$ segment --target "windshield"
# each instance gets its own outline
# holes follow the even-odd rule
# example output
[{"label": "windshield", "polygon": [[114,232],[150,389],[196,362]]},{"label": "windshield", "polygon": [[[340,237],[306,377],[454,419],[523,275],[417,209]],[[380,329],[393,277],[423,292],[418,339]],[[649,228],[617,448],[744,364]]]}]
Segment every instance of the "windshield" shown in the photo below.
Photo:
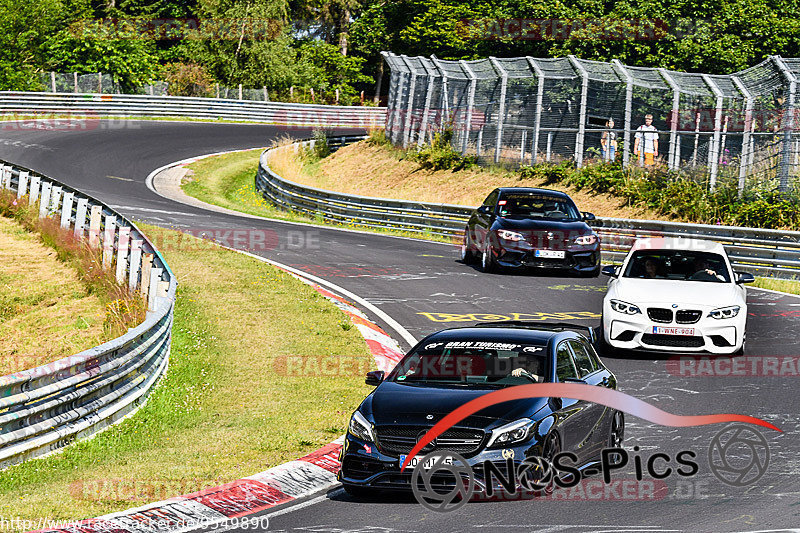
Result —
[{"label": "windshield", "polygon": [[498,202],[498,213],[501,217],[514,218],[535,218],[570,221],[580,220],[580,214],[571,201],[562,197],[540,194],[527,194],[513,193],[503,195]]},{"label": "windshield", "polygon": [[430,383],[501,387],[542,382],[549,373],[546,363],[547,347],[543,345],[489,342],[467,340],[463,341],[431,342],[408,354],[394,369],[386,380],[398,382]]},{"label": "windshield", "polygon": [[731,277],[725,260],[721,255],[707,252],[678,250],[639,250],[634,253],[622,277],[631,278],[681,280],[708,282],[730,282]]}]

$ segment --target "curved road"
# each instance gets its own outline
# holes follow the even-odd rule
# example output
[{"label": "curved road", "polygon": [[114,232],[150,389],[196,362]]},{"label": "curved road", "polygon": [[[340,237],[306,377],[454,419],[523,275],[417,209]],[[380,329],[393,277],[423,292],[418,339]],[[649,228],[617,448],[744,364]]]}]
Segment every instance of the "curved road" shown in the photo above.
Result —
[{"label": "curved road", "polygon": [[[742,413],[765,419],[783,429],[783,434],[762,430],[772,455],[767,474],[751,487],[733,487],[721,483],[709,471],[706,457],[711,440],[722,427],[665,428],[628,416],[625,447],[631,452],[631,469],[619,477],[633,480],[633,446],[644,460],[657,451],[673,457],[682,449],[696,452],[701,471],[691,479],[672,476],[664,480],[654,498],[645,493],[641,500],[619,488],[584,496],[579,493],[547,500],[494,503],[472,503],[448,515],[430,512],[408,499],[388,499],[375,502],[355,502],[339,489],[269,511],[271,531],[444,531],[747,531],[800,526],[800,438],[800,395],[796,394],[800,299],[752,289],[749,296],[748,365],[761,358],[783,357],[777,376],[749,377],[700,377],[676,375],[676,367],[660,357],[603,358],[619,379],[622,390],[675,414]],[[145,178],[152,170],[177,160],[218,151],[264,146],[279,135],[307,136],[309,131],[271,126],[118,120],[98,123],[96,129],[77,131],[0,129],[0,158],[35,169],[100,198],[130,217],[168,227],[204,229],[259,229],[274,233],[278,241],[272,249],[255,252],[330,281],[360,295],[397,320],[417,338],[441,328],[503,317],[577,322],[596,326],[604,288],[604,280],[510,275],[484,275],[458,261],[455,246],[266,220],[262,221],[203,210],[164,199],[145,187]]]}]

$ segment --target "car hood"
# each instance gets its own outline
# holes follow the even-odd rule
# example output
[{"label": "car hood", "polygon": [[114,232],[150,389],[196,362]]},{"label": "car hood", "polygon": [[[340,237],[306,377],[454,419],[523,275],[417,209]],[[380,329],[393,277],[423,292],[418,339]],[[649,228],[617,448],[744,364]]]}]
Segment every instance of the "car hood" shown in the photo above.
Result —
[{"label": "car hood", "polygon": [[571,221],[571,222],[551,220],[525,219],[509,218],[499,217],[495,220],[494,229],[501,229],[531,231],[556,231],[574,233],[576,236],[593,233],[591,229],[584,221]]},{"label": "car hood", "polygon": [[[454,410],[468,402],[499,389],[473,389],[456,386],[438,386],[391,382],[383,382],[368,398],[365,407],[370,411],[376,425],[410,424],[432,425]],[[532,398],[501,403],[484,409],[462,421],[459,425],[484,428],[532,415],[547,403],[547,398]]]},{"label": "car hood", "polygon": [[678,304],[682,306],[691,305],[703,308],[713,308],[740,303],[742,299],[739,286],[733,283],[720,283],[692,281],[621,278],[615,284],[614,291],[609,293],[609,297],[613,297],[631,303],[649,303]]}]

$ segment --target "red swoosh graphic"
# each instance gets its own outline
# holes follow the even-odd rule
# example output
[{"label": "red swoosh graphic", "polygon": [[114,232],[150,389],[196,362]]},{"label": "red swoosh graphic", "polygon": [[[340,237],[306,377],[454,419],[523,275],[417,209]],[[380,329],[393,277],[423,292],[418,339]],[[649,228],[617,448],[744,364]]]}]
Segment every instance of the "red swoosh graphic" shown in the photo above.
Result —
[{"label": "red swoosh graphic", "polygon": [[422,448],[451,427],[465,418],[483,409],[500,403],[527,398],[548,397],[577,399],[601,404],[657,424],[674,427],[688,427],[730,422],[739,422],[752,424],[782,432],[779,428],[758,418],[747,415],[735,414],[693,415],[688,416],[671,414],[630,395],[600,386],[574,383],[546,383],[540,384],[521,385],[489,393],[464,404],[447,415],[430,429],[409,453],[401,468],[401,473]]}]

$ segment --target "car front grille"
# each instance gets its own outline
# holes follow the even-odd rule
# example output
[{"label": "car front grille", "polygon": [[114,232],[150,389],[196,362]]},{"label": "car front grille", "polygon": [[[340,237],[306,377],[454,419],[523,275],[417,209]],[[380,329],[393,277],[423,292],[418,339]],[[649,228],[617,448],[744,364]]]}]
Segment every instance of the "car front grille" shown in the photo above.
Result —
[{"label": "car front grille", "polygon": [[648,316],[652,321],[662,323],[671,323],[673,319],[673,314],[672,310],[664,308],[648,308],[647,310]]},{"label": "car front grille", "polygon": [[[398,456],[402,454],[408,454],[418,441],[430,428],[422,426],[380,426],[376,428],[377,443],[381,453],[392,456]],[[477,429],[463,428],[451,428],[435,439],[435,443],[430,443],[423,448],[419,455],[423,455],[435,450],[446,450],[455,452],[465,456],[477,453],[480,449],[485,435],[483,431]]]},{"label": "car front grille", "polygon": [[702,315],[702,311],[698,310],[680,310],[675,313],[675,319],[677,323],[684,324],[691,324],[695,323],[699,321]]},{"label": "car front grille", "polygon": [[657,334],[642,334],[642,343],[654,346],[675,347],[695,348],[704,346],[704,341],[703,337],[697,336],[660,335]]}]

